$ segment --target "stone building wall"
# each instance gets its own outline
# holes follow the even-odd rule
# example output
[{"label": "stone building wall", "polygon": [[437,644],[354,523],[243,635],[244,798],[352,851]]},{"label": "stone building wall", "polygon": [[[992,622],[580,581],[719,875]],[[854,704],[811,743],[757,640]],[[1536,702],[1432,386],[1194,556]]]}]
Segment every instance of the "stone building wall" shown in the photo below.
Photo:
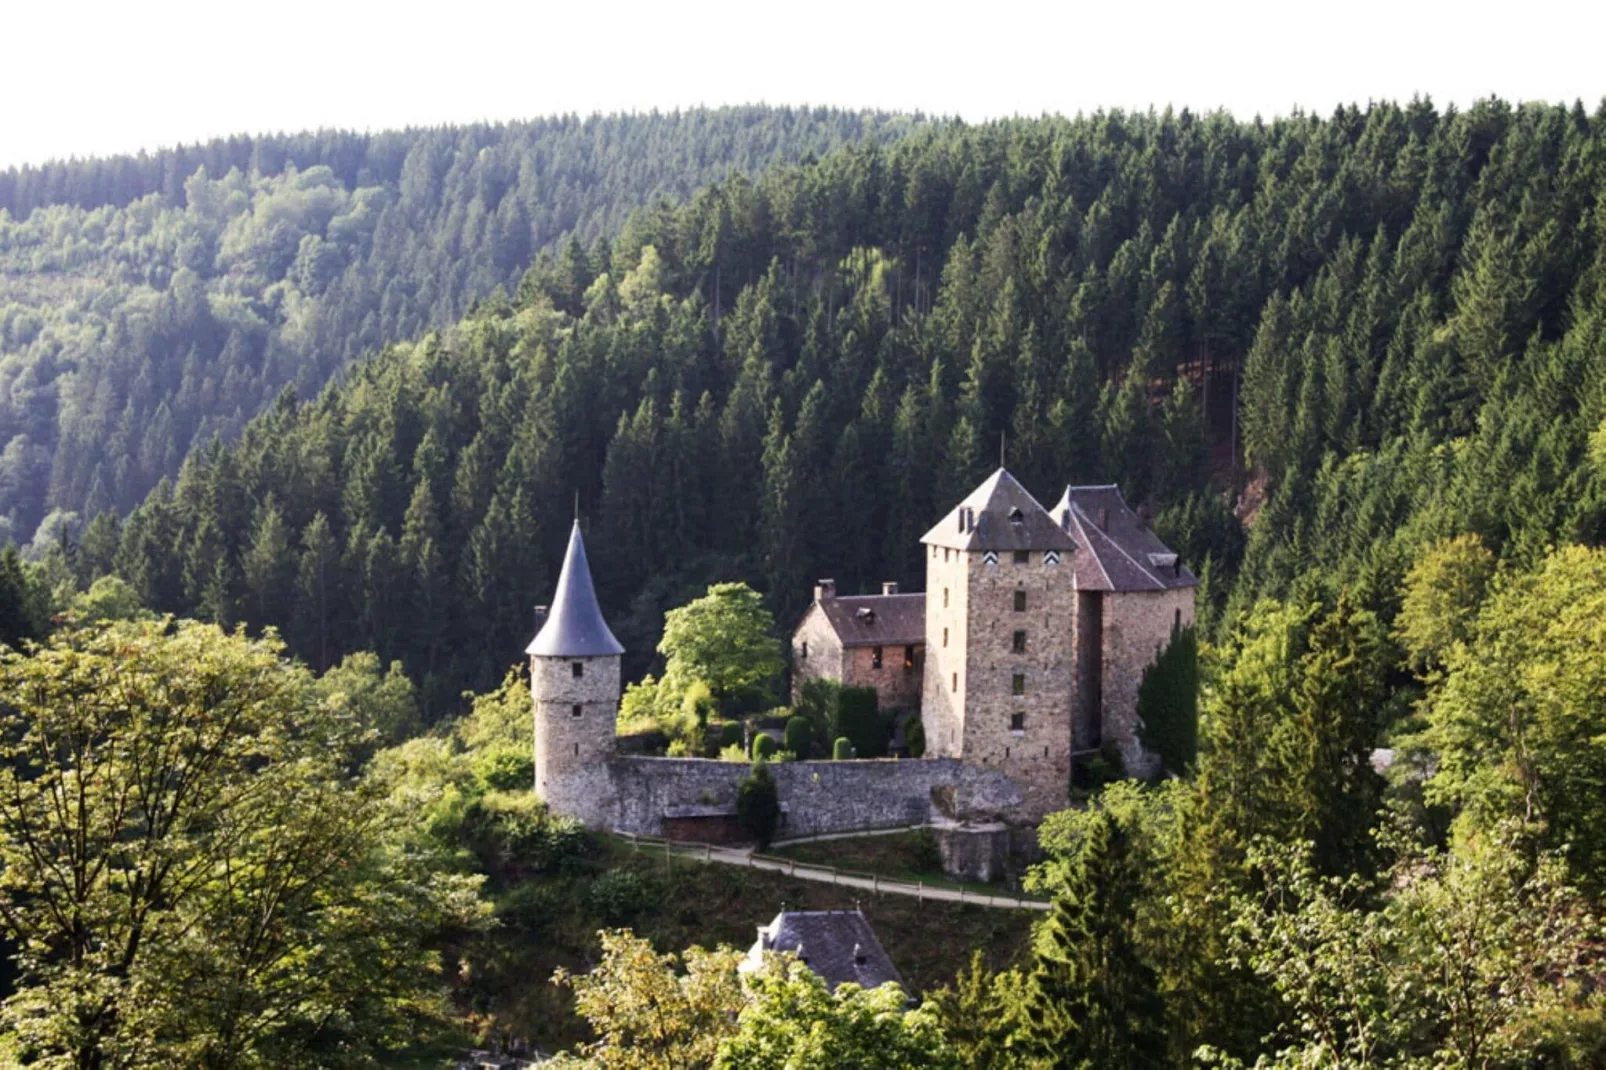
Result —
[{"label": "stone building wall", "polygon": [[1144,672],[1169,644],[1175,626],[1187,627],[1193,623],[1195,588],[1189,587],[1161,591],[1113,593],[1103,597],[1103,737],[1120,748],[1129,775],[1146,777],[1158,774],[1158,758],[1143,750],[1137,736],[1137,699]]},{"label": "stone building wall", "polygon": [[[935,799],[942,800],[942,808],[981,818],[1017,816],[1022,802],[1022,790],[1001,772],[981,769],[950,759],[781,762],[770,765],[785,813],[781,835],[796,835],[856,831],[926,823],[934,816]],[[577,777],[591,789],[577,811],[567,810],[590,826],[644,835],[663,835],[666,808],[735,806],[737,785],[749,773],[746,764],[711,760],[632,757],[619,759]]]},{"label": "stone building wall", "polygon": [[[576,793],[584,793],[588,774],[612,761],[616,747],[615,730],[620,687],[620,659],[616,656],[577,658],[531,657],[531,684],[534,712],[536,790],[549,804],[566,813],[586,804]],[[575,665],[580,666],[580,675],[575,675]]]},{"label": "stone building wall", "polygon": [[905,645],[899,644],[883,646],[880,669],[874,665],[874,647],[858,646],[847,648],[843,655],[845,670],[841,679],[844,685],[873,687],[877,691],[879,707],[884,710],[911,710],[920,708],[922,697],[924,653],[922,645],[914,645],[912,652],[912,667],[905,669]]},{"label": "stone building wall", "polygon": [[[1077,599],[1069,566],[1046,564],[1043,552],[1033,550],[1018,564],[1010,551],[999,552],[996,564],[988,564],[982,553],[969,554],[966,659],[970,676],[966,684],[962,757],[965,762],[1005,772],[1022,787],[1035,818],[1067,805],[1075,666],[1073,634]],[[1016,651],[1015,636],[1024,632],[1024,651]]]},{"label": "stone building wall", "polygon": [[926,593],[926,645],[922,681],[922,717],[928,757],[960,757],[963,746],[963,721],[967,683],[965,650],[968,636],[968,565],[966,552],[928,545]]},{"label": "stone building wall", "polygon": [[799,701],[803,686],[811,680],[818,678],[842,681],[846,665],[843,648],[836,632],[817,602],[810,606],[792,639],[792,700],[795,705]]}]

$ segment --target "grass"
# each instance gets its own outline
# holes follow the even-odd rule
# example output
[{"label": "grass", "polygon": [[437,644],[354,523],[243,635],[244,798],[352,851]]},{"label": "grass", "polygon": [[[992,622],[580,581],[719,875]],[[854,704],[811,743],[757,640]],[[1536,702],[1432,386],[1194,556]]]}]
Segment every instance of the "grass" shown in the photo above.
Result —
[{"label": "grass", "polygon": [[574,1014],[570,993],[549,983],[556,967],[584,972],[596,962],[599,929],[628,926],[663,952],[723,944],[745,949],[779,910],[862,909],[911,990],[918,993],[949,983],[978,949],[992,969],[1007,966],[1023,954],[1035,914],[887,894],[880,897],[775,873],[697,861],[644,848],[638,853],[625,841],[601,837],[588,857],[565,873],[522,880],[496,889],[500,925],[496,932],[449,951],[446,962],[466,1028],[475,1033],[527,1038],[551,1053],[588,1038],[586,1024]]},{"label": "grass", "polygon": [[806,863],[912,883],[922,882],[929,887],[997,892],[999,885],[955,880],[944,874],[935,842],[928,829],[890,834],[814,841],[775,846],[765,853]]}]

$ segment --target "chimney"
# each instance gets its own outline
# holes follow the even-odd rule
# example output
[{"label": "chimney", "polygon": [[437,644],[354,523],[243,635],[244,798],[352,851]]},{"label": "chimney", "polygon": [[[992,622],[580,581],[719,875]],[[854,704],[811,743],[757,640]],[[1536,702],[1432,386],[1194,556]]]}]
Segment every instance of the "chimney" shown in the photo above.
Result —
[{"label": "chimney", "polygon": [[798,960],[804,964],[808,964],[809,960],[801,940],[795,948],[795,954]]},{"label": "chimney", "polygon": [[882,595],[894,595],[898,594],[898,583],[895,581],[884,581],[882,584]]},{"label": "chimney", "polygon": [[853,956],[855,965],[862,966],[867,963],[867,957],[864,953],[861,944],[855,943],[853,951]]},{"label": "chimney", "polygon": [[815,601],[821,601],[834,598],[836,594],[834,579],[822,578],[817,581],[814,590]]}]

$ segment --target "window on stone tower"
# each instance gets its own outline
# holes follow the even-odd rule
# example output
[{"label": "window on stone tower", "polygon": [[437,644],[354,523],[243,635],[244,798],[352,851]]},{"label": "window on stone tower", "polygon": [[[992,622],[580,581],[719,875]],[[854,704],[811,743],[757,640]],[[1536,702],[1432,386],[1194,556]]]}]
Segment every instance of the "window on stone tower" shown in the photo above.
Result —
[{"label": "window on stone tower", "polygon": [[872,649],[872,669],[879,670],[883,667],[883,647],[877,646]]},{"label": "window on stone tower", "polygon": [[1013,633],[1012,642],[1012,652],[1018,654],[1022,654],[1026,652],[1026,632],[1023,630],[1018,630]]},{"label": "window on stone tower", "polygon": [[572,717],[578,717],[582,716],[583,710],[583,704],[572,704],[571,713]]},{"label": "window on stone tower", "polygon": [[1011,690],[1013,695],[1019,696],[1025,694],[1025,674],[1017,673],[1012,675],[1012,681]]},{"label": "window on stone tower", "polygon": [[949,608],[949,589],[945,587],[943,590],[943,608]]},{"label": "window on stone tower", "polygon": [[800,659],[806,660],[808,656],[808,645],[807,641],[803,641],[800,645]]},{"label": "window on stone tower", "polygon": [[957,684],[958,680],[957,673],[953,673],[951,681],[951,691],[957,692]]},{"label": "window on stone tower", "polygon": [[1016,732],[1024,732],[1024,712],[1013,712],[1010,718],[1010,730]]},{"label": "window on stone tower", "polygon": [[576,661],[571,664],[572,677],[577,678],[581,678],[584,674],[584,663]]},{"label": "window on stone tower", "polygon": [[1016,590],[1014,593],[1014,603],[1013,608],[1015,612],[1025,612],[1027,607],[1027,592],[1023,590]]},{"label": "window on stone tower", "polygon": [[1013,552],[1013,562],[1017,565],[1026,565],[1030,563],[1030,551],[1024,550],[1017,550]]},{"label": "window on stone tower", "polygon": [[948,645],[949,631],[945,626],[942,633],[942,644],[945,649]]}]

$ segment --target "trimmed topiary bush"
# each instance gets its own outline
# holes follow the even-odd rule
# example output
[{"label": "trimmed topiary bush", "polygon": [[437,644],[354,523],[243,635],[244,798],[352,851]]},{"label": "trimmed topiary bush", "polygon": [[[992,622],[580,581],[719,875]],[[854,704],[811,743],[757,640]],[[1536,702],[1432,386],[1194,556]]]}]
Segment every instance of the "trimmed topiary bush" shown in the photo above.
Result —
[{"label": "trimmed topiary bush", "polygon": [[848,760],[854,757],[854,749],[851,741],[845,737],[839,737],[834,741],[833,750],[833,760]]},{"label": "trimmed topiary bush", "polygon": [[808,757],[812,747],[813,727],[808,718],[801,716],[793,716],[787,721],[784,733],[785,748],[792,752],[800,759]]},{"label": "trimmed topiary bush", "polygon": [[773,838],[780,814],[778,789],[763,758],[758,758],[754,762],[749,776],[739,785],[737,797],[737,815],[740,826],[756,843],[760,850],[767,848]]},{"label": "trimmed topiary bush", "polygon": [[767,760],[777,751],[777,745],[773,737],[765,733],[757,733],[753,739],[751,753],[754,760]]},{"label": "trimmed topiary bush", "polygon": [[922,758],[926,747],[926,741],[922,721],[919,714],[914,714],[906,721],[904,729],[905,737],[905,743],[911,757],[916,758]]},{"label": "trimmed topiary bush", "polygon": [[876,758],[885,756],[889,733],[887,724],[879,709],[877,692],[871,687],[843,687],[838,694],[833,736],[846,737],[852,741],[856,756],[864,758]]},{"label": "trimmed topiary bush", "polygon": [[718,745],[721,750],[732,745],[741,745],[743,738],[743,727],[740,722],[732,721],[722,725],[719,732]]}]

